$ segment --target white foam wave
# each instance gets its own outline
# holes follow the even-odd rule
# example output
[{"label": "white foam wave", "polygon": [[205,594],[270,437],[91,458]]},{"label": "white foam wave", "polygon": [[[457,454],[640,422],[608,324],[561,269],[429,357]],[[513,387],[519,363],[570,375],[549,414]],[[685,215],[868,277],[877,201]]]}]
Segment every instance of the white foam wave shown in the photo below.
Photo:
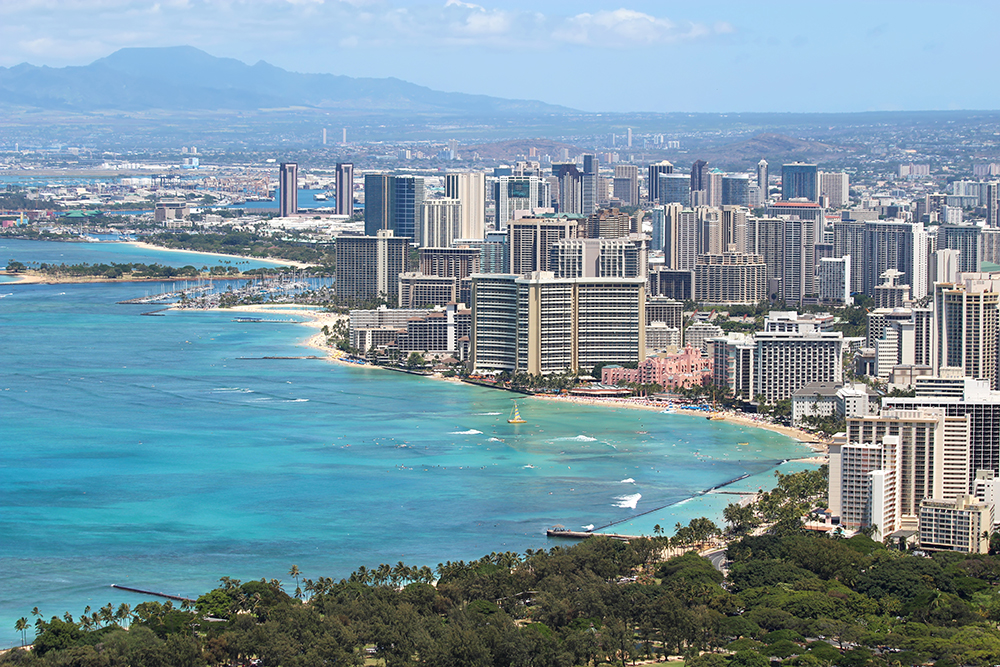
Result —
[{"label": "white foam wave", "polygon": [[296,399],[291,399],[285,402],[308,402],[309,400],[310,399],[303,398],[300,398]]},{"label": "white foam wave", "polygon": [[595,526],[594,524],[589,524],[585,526],[582,526],[583,530],[588,531],[588,532],[593,530]]},{"label": "white foam wave", "polygon": [[474,429],[470,429],[465,431],[458,431],[452,432],[449,434],[468,435],[473,435],[482,434],[482,431]]},{"label": "white foam wave", "polygon": [[231,387],[221,387],[219,388],[215,388],[211,391],[220,392],[245,393],[254,393],[251,389],[247,388]]},{"label": "white foam wave", "polygon": [[502,442],[504,441],[499,438],[493,437],[491,437],[487,440],[490,442]]},{"label": "white foam wave", "polygon": [[562,441],[591,442],[598,440],[596,438],[590,437],[583,434],[572,437],[555,438],[557,439],[555,440]]},{"label": "white foam wave", "polygon": [[632,478],[627,478],[622,480],[621,479],[620,483],[627,484],[634,484],[636,481]]},{"label": "white foam wave", "polygon": [[639,500],[641,499],[641,494],[637,493],[635,494],[631,494],[619,496],[614,499],[619,502],[614,503],[614,506],[622,508],[626,508],[635,509]]},{"label": "white foam wave", "polygon": [[499,412],[484,412],[480,413],[473,413],[473,416],[496,416],[502,414]]}]

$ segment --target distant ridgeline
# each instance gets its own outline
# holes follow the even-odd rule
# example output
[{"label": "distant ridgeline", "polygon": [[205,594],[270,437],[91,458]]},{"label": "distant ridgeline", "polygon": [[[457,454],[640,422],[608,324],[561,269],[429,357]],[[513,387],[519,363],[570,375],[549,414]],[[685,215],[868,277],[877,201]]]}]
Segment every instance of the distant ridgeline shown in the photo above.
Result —
[{"label": "distant ridgeline", "polygon": [[[960,665],[988,665],[1000,662],[1000,591],[1000,558],[945,552],[928,557],[892,550],[860,534],[847,540],[807,530],[785,511],[809,502],[823,475],[821,470],[780,477],[777,490],[760,495],[752,510],[757,520],[740,526],[742,537],[729,532],[728,571],[725,575],[694,551],[662,561],[663,548],[702,548],[719,537],[710,521],[696,518],[673,537],[640,538],[627,542],[596,536],[571,547],[537,551],[494,553],[472,562],[445,562],[433,569],[399,564],[357,569],[347,580],[308,579],[293,565],[294,592],[290,596],[278,580],[244,582],[224,577],[219,587],[197,598],[192,609],[154,602],[86,609],[78,620],[69,614],[45,620],[41,610],[33,609],[35,638],[32,652],[14,649],[0,656],[0,665],[387,665],[522,666],[627,665],[627,661],[679,655],[692,667],[767,667],[774,658],[793,666]],[[15,625],[25,641],[32,626],[25,616]],[[746,535],[763,521],[771,527],[761,536]],[[792,497],[800,489],[811,496]]]}]

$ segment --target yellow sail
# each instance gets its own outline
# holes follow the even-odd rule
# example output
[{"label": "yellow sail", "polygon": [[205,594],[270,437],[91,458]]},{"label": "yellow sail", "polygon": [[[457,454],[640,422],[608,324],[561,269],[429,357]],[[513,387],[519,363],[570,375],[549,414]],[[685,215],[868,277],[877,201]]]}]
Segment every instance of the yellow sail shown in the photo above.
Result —
[{"label": "yellow sail", "polygon": [[519,412],[516,402],[515,402],[509,418],[507,421],[513,424],[526,423],[526,420],[522,419]]}]

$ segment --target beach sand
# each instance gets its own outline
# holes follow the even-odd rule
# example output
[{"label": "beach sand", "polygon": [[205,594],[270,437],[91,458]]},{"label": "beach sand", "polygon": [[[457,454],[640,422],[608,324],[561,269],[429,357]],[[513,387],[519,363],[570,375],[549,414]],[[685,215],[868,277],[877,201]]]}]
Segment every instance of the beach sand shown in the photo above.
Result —
[{"label": "beach sand", "polygon": [[[724,411],[707,412],[703,410],[694,410],[675,405],[673,407],[678,413],[732,423],[738,425],[769,430],[792,438],[810,446],[818,454],[828,454],[828,444],[818,436],[800,429],[772,423],[753,415]],[[640,409],[661,412],[665,407],[661,402],[654,403],[638,398],[610,398],[604,399],[570,396],[536,395],[531,398],[542,400],[565,401],[590,405],[634,409]],[[824,463],[825,457],[809,457],[811,463],[814,458]]]},{"label": "beach sand", "polygon": [[[825,463],[829,443],[820,436],[795,428],[773,423],[755,415],[724,411],[707,412],[700,410],[685,409],[681,406],[673,406],[679,413],[722,421],[742,426],[764,429],[779,433],[808,445],[818,456],[796,459],[812,463]],[[530,399],[566,402],[571,402],[595,406],[645,410],[660,412],[664,409],[663,403],[654,403],[638,398],[611,398],[605,399],[560,395],[534,395]],[[311,337],[305,344],[316,349],[326,352],[332,360],[339,361],[343,355],[341,351],[330,348],[326,345],[326,337],[320,333]],[[312,311],[302,311],[294,313],[290,313],[312,318],[327,315],[335,319],[348,319],[347,315],[337,315]],[[458,378],[445,378],[439,374],[428,376],[434,379],[459,382]],[[309,326],[320,327],[332,320],[321,321],[303,323]],[[245,309],[266,308],[265,306],[244,306]],[[256,312],[277,312],[272,310],[261,310]]]},{"label": "beach sand", "polygon": [[127,241],[128,244],[136,247],[145,249],[169,252],[182,252],[223,258],[238,259],[250,259],[271,262],[277,264],[289,266],[296,268],[309,268],[316,265],[289,260],[266,257],[266,258],[235,255],[229,254],[197,251],[164,247],[140,241]]}]

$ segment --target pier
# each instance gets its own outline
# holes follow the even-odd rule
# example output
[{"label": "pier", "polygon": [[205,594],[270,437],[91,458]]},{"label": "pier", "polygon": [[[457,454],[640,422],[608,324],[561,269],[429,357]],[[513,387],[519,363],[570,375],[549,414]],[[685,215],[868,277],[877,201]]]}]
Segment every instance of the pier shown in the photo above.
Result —
[{"label": "pier", "polygon": [[196,603],[195,599],[158,592],[151,591],[117,584],[111,584],[112,588],[140,594],[168,599],[181,602]]},{"label": "pier", "polygon": [[188,295],[207,292],[213,289],[211,284],[192,287],[187,287],[183,289],[162,292],[160,293],[117,302],[119,304],[144,304],[142,305],[155,304],[170,303]]},{"label": "pier", "polygon": [[564,529],[548,529],[545,534],[549,537],[559,537],[573,539],[582,539],[596,536],[605,537],[622,541],[628,541],[642,538],[642,536],[607,533],[599,533],[580,531],[575,531]]}]

